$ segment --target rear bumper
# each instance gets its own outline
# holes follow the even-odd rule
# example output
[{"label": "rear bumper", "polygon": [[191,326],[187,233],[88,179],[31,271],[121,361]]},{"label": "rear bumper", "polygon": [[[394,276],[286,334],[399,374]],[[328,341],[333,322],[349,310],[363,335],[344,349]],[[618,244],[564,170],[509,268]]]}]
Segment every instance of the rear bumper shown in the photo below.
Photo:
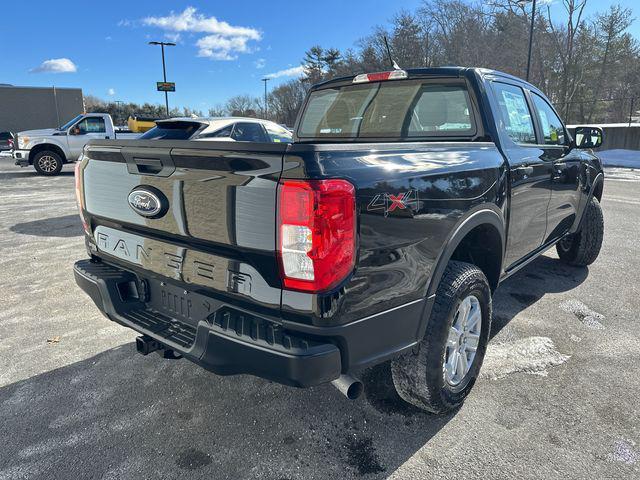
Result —
[{"label": "rear bumper", "polygon": [[110,319],[150,337],[166,348],[171,349],[204,368],[220,375],[250,374],[288,385],[305,387],[328,382],[353,369],[386,360],[415,345],[420,332],[419,325],[425,305],[423,301],[414,302],[404,307],[339,327],[312,327],[282,322],[240,309],[196,292],[188,292],[189,301],[209,306],[212,313],[196,320],[179,320],[173,315],[151,309],[144,301],[145,289],[143,281],[136,274],[105,263],[82,260],[73,265],[76,283],[87,293],[102,312]]}]

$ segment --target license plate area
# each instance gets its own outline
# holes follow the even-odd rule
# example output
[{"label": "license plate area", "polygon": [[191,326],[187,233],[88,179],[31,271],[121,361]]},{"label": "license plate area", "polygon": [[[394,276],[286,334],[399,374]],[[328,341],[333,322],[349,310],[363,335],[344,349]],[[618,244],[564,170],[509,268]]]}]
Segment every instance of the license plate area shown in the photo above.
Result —
[{"label": "license plate area", "polygon": [[180,287],[163,281],[153,280],[146,280],[149,287],[149,300],[147,304],[148,307],[169,317],[190,325],[196,327],[200,320],[206,320],[209,315],[215,311],[210,300],[203,296]]}]

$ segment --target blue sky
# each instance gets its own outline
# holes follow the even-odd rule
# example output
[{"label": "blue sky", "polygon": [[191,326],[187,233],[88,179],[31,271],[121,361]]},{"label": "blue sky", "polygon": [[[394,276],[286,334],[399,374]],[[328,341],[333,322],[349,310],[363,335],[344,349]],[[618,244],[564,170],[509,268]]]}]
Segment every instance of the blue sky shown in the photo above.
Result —
[{"label": "blue sky", "polygon": [[[167,80],[176,82],[176,93],[170,94],[170,106],[188,106],[205,110],[237,94],[261,94],[263,85],[259,80],[266,75],[276,75],[270,86],[293,77],[306,49],[315,44],[342,49],[351,47],[376,25],[383,25],[401,9],[413,10],[421,4],[420,0],[393,1],[361,0],[284,1],[280,0],[186,1],[111,0],[100,4],[77,0],[53,1],[10,0],[3,3],[3,18],[16,21],[3,21],[0,27],[0,41],[5,57],[0,74],[0,83],[38,86],[81,87],[85,93],[112,100],[163,103],[163,95],[155,90],[155,82],[162,80],[160,48],[147,45],[148,40],[177,39],[178,46],[167,48]],[[636,0],[589,0],[589,12],[600,11],[616,2],[634,9],[634,14],[640,16],[640,3]],[[563,16],[559,0],[551,0],[552,15],[559,20]],[[630,29],[640,39],[640,19]]]}]

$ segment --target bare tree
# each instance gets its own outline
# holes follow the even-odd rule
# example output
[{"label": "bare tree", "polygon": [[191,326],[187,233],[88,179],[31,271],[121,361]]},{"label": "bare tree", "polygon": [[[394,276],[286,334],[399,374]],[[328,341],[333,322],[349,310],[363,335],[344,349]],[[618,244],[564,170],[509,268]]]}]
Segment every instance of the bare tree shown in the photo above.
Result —
[{"label": "bare tree", "polygon": [[226,112],[233,116],[252,117],[258,117],[257,112],[259,109],[258,103],[256,98],[249,95],[238,95],[229,99],[226,104],[225,107]]}]

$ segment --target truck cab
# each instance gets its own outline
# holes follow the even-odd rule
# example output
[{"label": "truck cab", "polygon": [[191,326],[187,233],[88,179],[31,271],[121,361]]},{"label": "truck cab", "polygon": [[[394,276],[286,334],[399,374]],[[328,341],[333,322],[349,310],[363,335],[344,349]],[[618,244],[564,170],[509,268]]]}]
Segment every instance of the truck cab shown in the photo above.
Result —
[{"label": "truck cab", "polygon": [[[32,165],[39,174],[49,176],[56,175],[61,171],[63,164],[77,161],[84,147],[90,140],[99,139],[115,139],[117,134],[111,116],[105,113],[91,113],[78,115],[66,123],[56,128],[33,130],[18,132],[13,153],[15,164],[24,167]],[[137,138],[136,134],[120,134],[120,138]]]}]

